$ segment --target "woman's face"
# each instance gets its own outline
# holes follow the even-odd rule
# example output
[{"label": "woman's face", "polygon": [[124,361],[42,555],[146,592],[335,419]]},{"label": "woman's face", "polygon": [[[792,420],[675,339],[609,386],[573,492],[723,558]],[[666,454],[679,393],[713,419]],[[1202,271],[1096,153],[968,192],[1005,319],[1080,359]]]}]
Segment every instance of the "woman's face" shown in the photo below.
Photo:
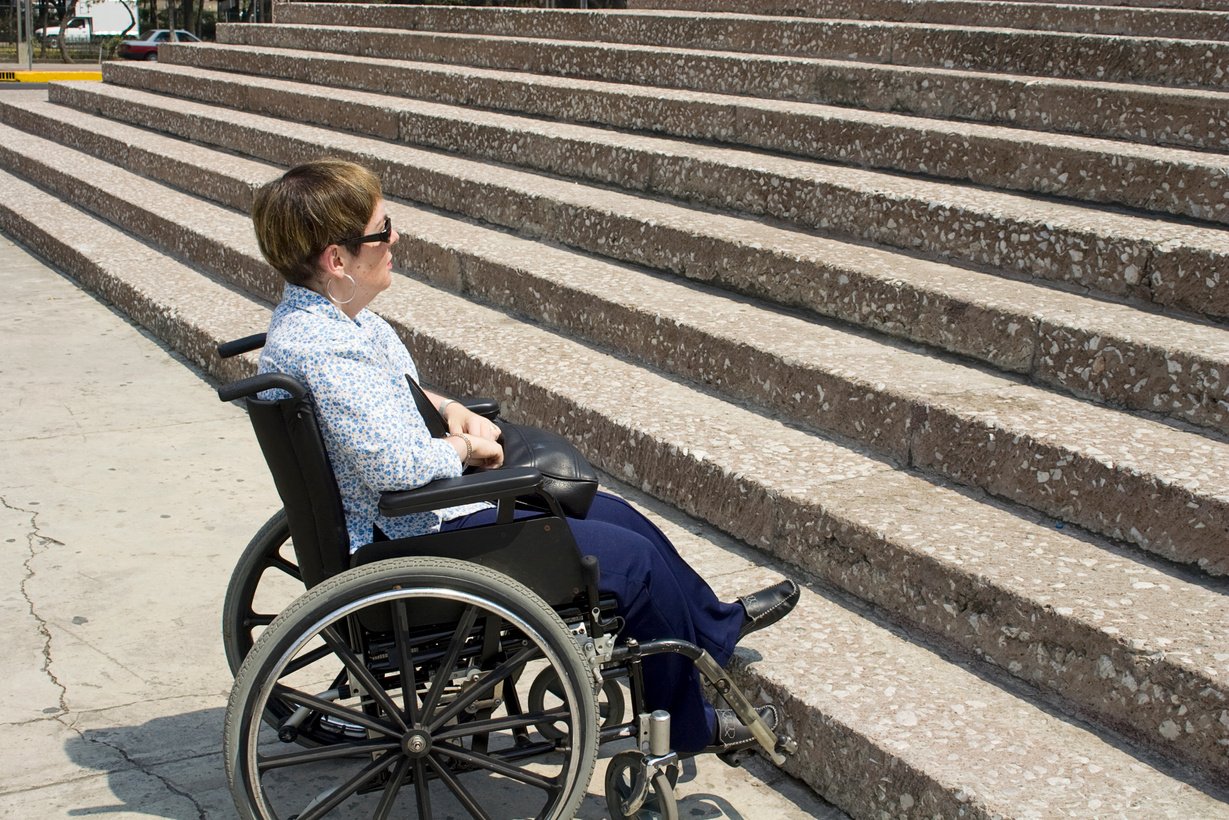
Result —
[{"label": "woman's face", "polygon": [[[373,240],[359,244],[357,253],[351,254],[343,247],[339,248],[346,272],[355,280],[355,298],[342,308],[352,309],[355,313],[391,284],[392,256],[392,247],[399,239],[399,234],[392,229],[387,242]],[[387,212],[384,200],[380,199],[376,204],[371,215],[364,228],[364,235],[378,234],[384,229]]]}]

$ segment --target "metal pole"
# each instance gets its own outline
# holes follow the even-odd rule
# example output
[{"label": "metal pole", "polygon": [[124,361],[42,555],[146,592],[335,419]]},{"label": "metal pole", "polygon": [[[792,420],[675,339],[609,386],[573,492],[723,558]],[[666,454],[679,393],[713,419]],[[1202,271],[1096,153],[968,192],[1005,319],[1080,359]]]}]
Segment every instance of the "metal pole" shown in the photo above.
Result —
[{"label": "metal pole", "polygon": [[33,14],[32,12],[33,0],[25,0],[26,22],[25,28],[27,61],[27,69],[33,71]]}]

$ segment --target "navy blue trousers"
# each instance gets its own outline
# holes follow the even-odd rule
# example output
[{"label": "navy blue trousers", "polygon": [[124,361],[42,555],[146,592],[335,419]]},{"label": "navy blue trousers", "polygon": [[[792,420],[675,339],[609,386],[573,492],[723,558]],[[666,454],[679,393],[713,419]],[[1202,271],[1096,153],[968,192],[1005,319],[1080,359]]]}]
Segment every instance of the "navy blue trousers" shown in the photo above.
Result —
[{"label": "navy blue trousers", "polygon": [[[728,662],[745,617],[741,603],[721,603],[707,583],[686,563],[659,528],[623,500],[605,493],[599,493],[586,519],[567,519],[582,554],[597,556],[600,568],[600,590],[614,597],[627,624],[622,634],[643,641],[670,637],[691,642],[706,650],[722,667]],[[712,741],[715,725],[713,707],[704,699],[699,675],[691,661],[672,653],[645,658],[643,665],[647,709],[666,709],[672,716],[672,745],[678,752],[698,752]],[[495,510],[486,510],[444,523],[448,530],[494,523]],[[537,513],[517,511],[518,517]]]}]

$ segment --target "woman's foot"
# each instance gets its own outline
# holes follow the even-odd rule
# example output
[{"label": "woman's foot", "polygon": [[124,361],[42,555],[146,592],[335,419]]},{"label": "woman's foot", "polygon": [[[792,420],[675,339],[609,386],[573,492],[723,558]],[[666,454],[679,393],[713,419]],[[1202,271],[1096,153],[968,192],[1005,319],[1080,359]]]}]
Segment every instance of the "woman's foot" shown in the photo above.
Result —
[{"label": "woman's foot", "polygon": [[[752,746],[756,742],[750,728],[743,724],[733,709],[716,709],[716,726],[712,743],[703,751],[721,754]],[[756,711],[770,730],[775,730],[780,719],[776,707],[770,704],[758,707]]]},{"label": "woman's foot", "polygon": [[800,588],[794,581],[787,579],[757,592],[737,598],[745,612],[745,619],[738,636],[739,641],[747,635],[777,622],[790,612],[798,602],[800,595]]}]

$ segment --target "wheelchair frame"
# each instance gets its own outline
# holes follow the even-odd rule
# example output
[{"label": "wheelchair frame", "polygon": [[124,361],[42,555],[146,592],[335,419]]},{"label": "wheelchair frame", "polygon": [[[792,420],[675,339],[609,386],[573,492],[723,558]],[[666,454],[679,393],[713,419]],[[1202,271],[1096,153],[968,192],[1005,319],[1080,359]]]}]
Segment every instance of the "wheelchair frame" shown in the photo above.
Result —
[{"label": "wheelchair frame", "polygon": [[[497,503],[496,524],[368,544],[351,554],[340,499],[306,389],[284,373],[253,376],[218,389],[222,401],[243,400],[284,505],[253,537],[233,572],[223,608],[223,638],[235,682],[227,708],[224,743],[227,780],[241,817],[314,819],[365,797],[375,818],[391,816],[402,791],[410,790],[419,817],[431,817],[442,794],[476,818],[492,816],[463,780],[481,771],[500,792],[500,806],[527,817],[572,817],[586,793],[600,742],[635,736],[639,748],[618,753],[608,766],[604,792],[612,817],[678,817],[673,791],[681,756],[670,749],[668,713],[645,713],[641,659],[668,651],[686,656],[751,730],[760,747],[778,764],[797,748],[793,739],[770,730],[738,687],[706,652],[684,640],[617,641],[621,621],[599,593],[597,559],[580,555],[566,520],[535,470],[513,469],[474,473],[380,496],[380,512],[391,517],[483,500]],[[263,347],[264,333],[218,346],[223,358]],[[533,497],[546,511],[538,517],[513,519],[517,502]],[[303,776],[281,777],[289,769],[307,775],[321,790],[302,806]],[[462,402],[475,411],[494,418],[498,404],[483,400]],[[308,588],[281,611],[273,611],[293,594],[280,580]],[[358,769],[339,781],[330,768],[341,761]],[[723,757],[734,766],[755,750],[743,749]],[[619,681],[625,679],[631,695],[630,720]],[[288,398],[265,400],[258,393],[283,390]],[[283,802],[298,809],[283,816]]]}]

